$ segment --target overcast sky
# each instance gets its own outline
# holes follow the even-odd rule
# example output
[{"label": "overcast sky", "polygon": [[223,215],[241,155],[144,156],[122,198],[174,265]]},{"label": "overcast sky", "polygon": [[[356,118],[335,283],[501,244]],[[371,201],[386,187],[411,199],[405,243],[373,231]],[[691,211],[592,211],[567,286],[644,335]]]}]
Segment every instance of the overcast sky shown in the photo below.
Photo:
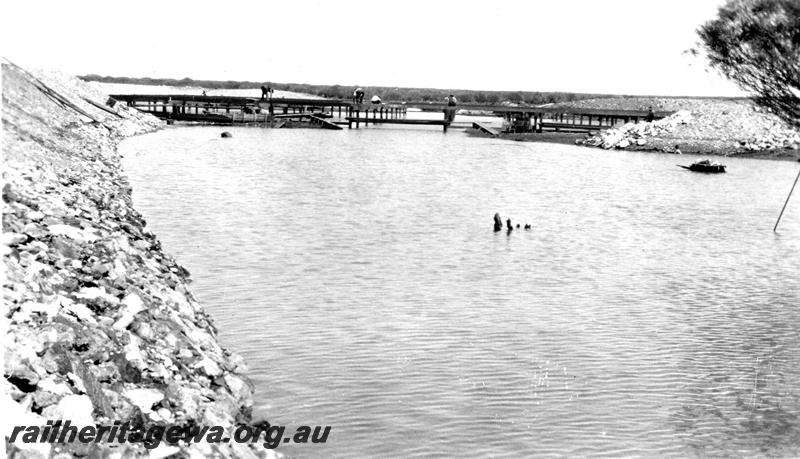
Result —
[{"label": "overcast sky", "polygon": [[741,95],[739,89],[712,70],[708,70],[704,60],[681,54],[697,42],[696,28],[714,16],[722,0],[595,0],[445,1],[437,0],[369,1],[185,1],[165,0],[41,1],[4,1],[0,31],[2,55],[24,66],[61,69],[74,74],[262,81],[445,88],[679,95]]}]

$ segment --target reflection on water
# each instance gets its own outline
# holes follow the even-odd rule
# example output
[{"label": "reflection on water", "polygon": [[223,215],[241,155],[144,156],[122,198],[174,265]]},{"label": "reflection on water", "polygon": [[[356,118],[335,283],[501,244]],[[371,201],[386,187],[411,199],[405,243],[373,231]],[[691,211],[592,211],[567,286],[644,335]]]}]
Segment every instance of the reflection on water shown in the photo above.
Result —
[{"label": "reflection on water", "polygon": [[[779,235],[770,230],[797,169],[794,163],[728,159],[728,175],[699,175],[674,167],[695,158],[470,138],[455,130],[374,128],[348,131],[232,129],[233,139],[218,139],[220,128],[177,128],[129,140],[123,146],[136,204],[169,251],[194,274],[196,294],[215,319],[225,345],[246,356],[257,388],[258,412],[278,424],[333,425],[329,444],[287,447],[297,457],[393,456],[419,457],[460,455],[502,457],[540,455],[589,456],[800,455],[800,327],[800,255],[800,199],[789,204]],[[533,231],[491,232],[494,212],[517,223],[533,223]]]}]

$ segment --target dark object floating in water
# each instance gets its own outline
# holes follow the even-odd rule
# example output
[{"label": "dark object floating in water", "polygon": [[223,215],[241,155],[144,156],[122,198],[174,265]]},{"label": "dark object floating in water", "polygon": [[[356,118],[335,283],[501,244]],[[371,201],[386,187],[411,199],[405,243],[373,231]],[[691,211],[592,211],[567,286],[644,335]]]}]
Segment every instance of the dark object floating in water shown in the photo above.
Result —
[{"label": "dark object floating in water", "polygon": [[531,225],[529,224],[525,224],[524,228],[525,230],[529,230],[531,229]]},{"label": "dark object floating in water", "polygon": [[221,135],[222,138],[228,138],[232,137],[232,134],[230,132],[226,131],[224,132],[222,132]]},{"label": "dark object floating in water", "polygon": [[498,232],[502,230],[502,221],[500,216],[498,212],[494,216],[494,232]]},{"label": "dark object floating in water", "polygon": [[691,166],[678,165],[678,166],[691,171],[709,173],[722,173],[726,172],[726,166],[721,164],[717,162],[712,162],[706,159],[692,164]]}]

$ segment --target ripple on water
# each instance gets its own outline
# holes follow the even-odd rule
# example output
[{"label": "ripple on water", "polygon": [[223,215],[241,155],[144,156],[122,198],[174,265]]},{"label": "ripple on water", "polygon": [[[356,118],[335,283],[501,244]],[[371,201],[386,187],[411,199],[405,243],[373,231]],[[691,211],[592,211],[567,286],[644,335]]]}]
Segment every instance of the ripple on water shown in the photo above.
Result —
[{"label": "ripple on water", "polygon": [[[137,205],[169,251],[194,274],[194,291],[215,319],[224,344],[247,357],[256,386],[259,411],[276,424],[333,425],[328,445],[286,447],[297,457],[394,456],[662,456],[799,456],[800,305],[800,206],[791,202],[778,236],[770,228],[795,172],[787,163],[728,159],[730,173],[717,177],[678,171],[670,155],[612,152],[544,144],[511,144],[448,133],[370,128],[345,132],[235,129],[234,138],[219,143],[214,128],[180,128],[131,139],[122,145]],[[533,223],[533,231],[491,232],[491,218],[495,211],[517,223]]]}]

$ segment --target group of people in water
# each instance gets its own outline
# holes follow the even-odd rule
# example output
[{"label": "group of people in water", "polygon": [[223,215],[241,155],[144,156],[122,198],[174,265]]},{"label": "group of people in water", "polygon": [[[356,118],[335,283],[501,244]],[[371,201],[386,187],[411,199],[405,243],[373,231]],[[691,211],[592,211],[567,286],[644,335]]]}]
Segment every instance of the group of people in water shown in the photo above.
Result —
[{"label": "group of people in water", "polygon": [[[503,228],[503,224],[502,219],[497,212],[494,216],[494,231],[497,232],[501,231]],[[511,222],[510,218],[506,220],[506,224],[507,232],[509,233],[515,229]],[[525,230],[531,230],[532,226],[529,224],[525,224],[524,227]],[[518,229],[520,228],[520,224],[517,224],[516,227]]]}]

